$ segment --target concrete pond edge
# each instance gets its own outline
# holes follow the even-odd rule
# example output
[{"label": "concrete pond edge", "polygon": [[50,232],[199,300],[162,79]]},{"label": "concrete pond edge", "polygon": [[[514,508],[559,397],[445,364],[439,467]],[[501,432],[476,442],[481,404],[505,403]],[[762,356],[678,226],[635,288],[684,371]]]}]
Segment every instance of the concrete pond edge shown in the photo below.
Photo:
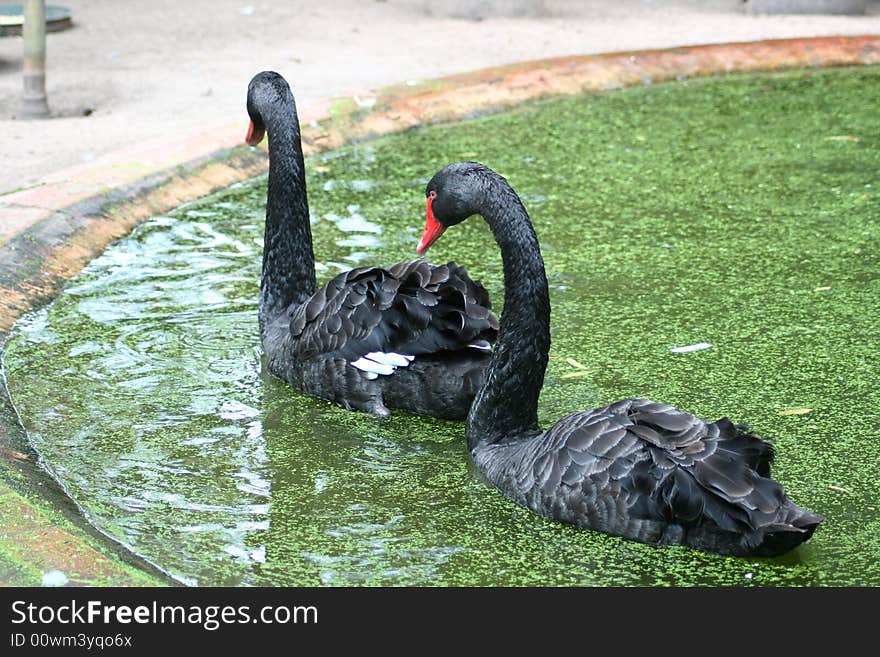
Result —
[{"label": "concrete pond edge", "polygon": [[[69,279],[114,241],[124,237],[143,220],[267,171],[267,151],[240,146],[247,120],[243,110],[239,124],[218,126],[198,134],[167,137],[109,154],[95,162],[59,172],[33,186],[0,195],[0,219],[15,228],[0,235],[0,344],[22,314],[51,302]],[[564,57],[518,63],[320,101],[300,108],[304,151],[309,155],[425,125],[449,122],[508,109],[526,101],[692,77],[798,68],[880,64],[880,35],[786,39]],[[39,585],[44,572],[60,569],[72,585],[163,585],[180,583],[93,526],[29,444],[11,400],[0,370],[0,585]]]}]

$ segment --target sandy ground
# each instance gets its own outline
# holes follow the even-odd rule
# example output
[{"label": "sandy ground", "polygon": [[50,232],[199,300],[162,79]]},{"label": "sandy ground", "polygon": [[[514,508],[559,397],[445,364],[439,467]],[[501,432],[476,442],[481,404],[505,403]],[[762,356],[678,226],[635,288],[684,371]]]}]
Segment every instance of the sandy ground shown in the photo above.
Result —
[{"label": "sandy ground", "polygon": [[240,0],[62,0],[74,10],[75,28],[48,36],[48,87],[50,107],[57,118],[45,121],[15,121],[20,95],[21,37],[0,38],[0,194],[33,185],[53,171],[89,161],[113,149],[164,135],[190,134],[240,117],[245,128],[244,100],[247,82],[256,71],[271,67],[290,79],[300,103],[413,79],[424,79],[496,64],[561,55],[781,37],[880,33],[880,0],[872,0],[868,16],[753,16],[742,14],[739,0],[545,0],[542,16],[464,20],[429,15],[425,0],[330,0],[322,3]]}]

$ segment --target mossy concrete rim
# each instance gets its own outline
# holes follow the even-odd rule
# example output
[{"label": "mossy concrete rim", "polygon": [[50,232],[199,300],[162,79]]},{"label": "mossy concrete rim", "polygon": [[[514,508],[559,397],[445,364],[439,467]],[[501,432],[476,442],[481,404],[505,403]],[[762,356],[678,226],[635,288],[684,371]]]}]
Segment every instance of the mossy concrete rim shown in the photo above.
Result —
[{"label": "mossy concrete rim", "polygon": [[9,397],[4,374],[0,370],[0,586],[33,586],[41,584],[43,575],[50,570],[61,570],[71,586],[172,586],[182,584],[159,566],[139,556],[88,521],[82,507],[72,499],[30,445]]},{"label": "mossy concrete rim", "polygon": [[[67,170],[34,187],[0,196],[0,216],[21,222],[22,228],[0,247],[0,341],[23,313],[51,301],[65,283],[112,242],[128,234],[142,220],[266,171],[268,162],[265,150],[237,146],[240,126],[224,126],[199,136],[139,146],[102,159],[99,164]],[[308,155],[426,124],[446,122],[507,109],[525,101],[698,76],[795,68],[880,64],[880,35],[776,40],[556,58],[483,69],[426,82],[388,87],[377,92],[323,101],[301,108],[304,147]],[[164,577],[154,568],[151,577],[140,578],[130,570],[151,565],[120,555],[120,548],[91,526],[30,448],[3,385],[0,398],[0,510],[9,511],[9,499],[34,509],[32,524],[14,528],[0,527],[0,549],[20,569],[36,571],[34,564],[51,562],[79,573],[81,583],[161,583]],[[162,158],[144,163],[144,154],[163,149],[170,143],[179,143]],[[48,560],[35,555],[42,548],[55,551]],[[33,550],[7,549],[23,544],[33,546]]]}]

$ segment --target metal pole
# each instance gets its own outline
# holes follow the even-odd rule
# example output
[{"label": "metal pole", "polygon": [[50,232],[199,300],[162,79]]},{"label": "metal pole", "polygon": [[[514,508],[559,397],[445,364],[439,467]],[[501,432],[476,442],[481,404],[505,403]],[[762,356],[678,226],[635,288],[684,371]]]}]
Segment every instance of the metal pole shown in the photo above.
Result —
[{"label": "metal pole", "polygon": [[24,0],[24,23],[23,27],[24,47],[23,84],[22,118],[43,118],[48,117],[49,113],[45,88],[46,31],[45,0]]}]

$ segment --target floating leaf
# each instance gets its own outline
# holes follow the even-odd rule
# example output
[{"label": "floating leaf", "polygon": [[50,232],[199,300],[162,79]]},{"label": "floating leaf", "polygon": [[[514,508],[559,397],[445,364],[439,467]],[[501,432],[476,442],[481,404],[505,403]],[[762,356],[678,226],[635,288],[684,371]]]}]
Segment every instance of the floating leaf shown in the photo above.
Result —
[{"label": "floating leaf", "polygon": [[814,288],[814,291],[818,292],[819,291],[827,291],[832,289],[832,287],[830,286],[821,286],[823,287],[818,287]]},{"label": "floating leaf", "polygon": [[569,357],[564,359],[566,362],[574,367],[582,370],[586,370],[588,368],[574,359]]},{"label": "floating leaf", "polygon": [[670,349],[672,353],[688,353],[708,349],[712,347],[711,343],[704,342],[694,344],[685,346],[674,347]]},{"label": "floating leaf", "polygon": [[807,408],[795,408],[783,410],[778,412],[778,414],[783,416],[800,415],[806,414],[812,412],[813,408]]},{"label": "floating leaf", "polygon": [[363,97],[354,94],[353,99],[357,106],[363,108],[372,108],[376,103],[376,98],[367,96]]},{"label": "floating leaf", "polygon": [[837,136],[830,136],[825,138],[825,140],[840,141],[860,142],[860,138],[856,136],[846,135],[839,135]]},{"label": "floating leaf", "polygon": [[61,570],[53,569],[43,574],[42,579],[42,586],[47,587],[61,587],[66,585],[69,581],[68,577]]},{"label": "floating leaf", "polygon": [[845,488],[833,485],[828,485],[828,488],[839,492],[847,493],[851,493],[851,491]]},{"label": "floating leaf", "polygon": [[560,379],[565,379],[584,378],[588,376],[594,372],[591,370],[578,370],[561,375]]}]

